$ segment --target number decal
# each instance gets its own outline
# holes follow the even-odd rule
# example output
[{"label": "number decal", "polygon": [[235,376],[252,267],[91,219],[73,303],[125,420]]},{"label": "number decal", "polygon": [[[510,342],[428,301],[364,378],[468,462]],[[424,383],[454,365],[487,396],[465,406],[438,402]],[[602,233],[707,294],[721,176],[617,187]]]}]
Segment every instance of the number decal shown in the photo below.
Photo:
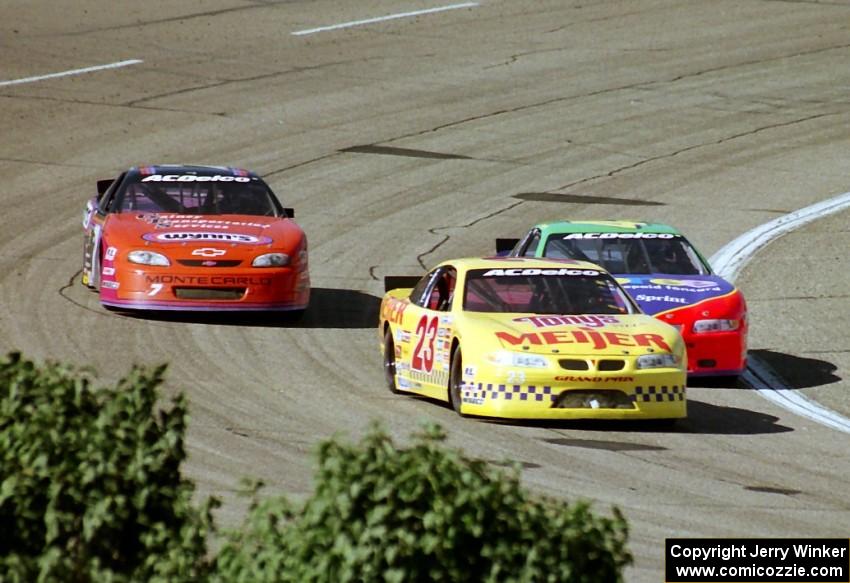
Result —
[{"label": "number decal", "polygon": [[150,289],[147,293],[148,296],[153,296],[157,294],[163,287],[163,283],[153,283],[150,285]]},{"label": "number decal", "polygon": [[434,316],[429,321],[428,317],[423,315],[418,324],[415,332],[419,339],[412,355],[411,364],[411,369],[422,370],[429,373],[433,370],[434,356],[434,343],[437,335],[438,323],[438,317]]}]

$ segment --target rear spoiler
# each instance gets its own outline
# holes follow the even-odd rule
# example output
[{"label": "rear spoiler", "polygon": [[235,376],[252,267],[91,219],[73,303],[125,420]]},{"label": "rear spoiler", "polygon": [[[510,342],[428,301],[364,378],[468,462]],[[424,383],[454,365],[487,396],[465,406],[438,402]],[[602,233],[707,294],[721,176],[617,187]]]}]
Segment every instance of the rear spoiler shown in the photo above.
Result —
[{"label": "rear spoiler", "polygon": [[422,278],[422,276],[384,276],[384,282],[385,292],[387,292],[396,289],[413,288]]},{"label": "rear spoiler", "polygon": [[496,238],[496,251],[497,255],[506,255],[519,243],[520,239],[516,238]]},{"label": "rear spoiler", "polygon": [[116,180],[113,178],[111,179],[106,179],[98,180],[96,184],[97,184],[97,192],[99,196],[104,194],[109,187]]}]

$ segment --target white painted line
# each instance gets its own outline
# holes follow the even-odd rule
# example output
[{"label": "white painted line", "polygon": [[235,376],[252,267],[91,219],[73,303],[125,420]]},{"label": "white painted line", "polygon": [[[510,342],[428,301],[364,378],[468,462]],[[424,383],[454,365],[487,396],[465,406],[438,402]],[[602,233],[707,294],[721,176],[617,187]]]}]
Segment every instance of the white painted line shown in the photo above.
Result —
[{"label": "white painted line", "polygon": [[743,377],[745,381],[763,397],[786,409],[826,426],[850,434],[850,419],[843,416],[822,406],[786,384],[770,367],[759,359],[751,356],[748,360],[748,368]]},{"label": "white painted line", "polygon": [[[798,210],[762,225],[745,233],[729,243],[712,256],[709,261],[717,273],[730,281],[734,281],[742,269],[756,253],[778,237],[811,222],[850,207],[850,192]],[[850,419],[843,416],[817,403],[791,387],[763,361],[755,356],[749,355],[748,360],[748,368],[743,377],[761,396],[788,410],[826,426],[850,434]]]},{"label": "white painted line", "polygon": [[790,213],[760,226],[740,236],[726,245],[711,257],[709,261],[719,275],[730,281],[734,280],[749,260],[761,249],[780,236],[813,221],[839,211],[850,206],[850,192],[838,196]]},{"label": "white painted line", "polygon": [[291,34],[297,36],[307,35],[321,32],[346,28],[403,18],[435,13],[452,10],[475,7],[480,4],[477,2],[467,2],[456,4],[433,8],[394,14],[378,17],[348,22],[292,32]]},{"label": "white painted line", "polygon": [[0,87],[21,84],[36,82],[44,80],[94,72],[98,71],[123,67],[144,62],[138,59],[132,59],[108,64],[88,67],[44,75],[5,81],[0,81]]}]

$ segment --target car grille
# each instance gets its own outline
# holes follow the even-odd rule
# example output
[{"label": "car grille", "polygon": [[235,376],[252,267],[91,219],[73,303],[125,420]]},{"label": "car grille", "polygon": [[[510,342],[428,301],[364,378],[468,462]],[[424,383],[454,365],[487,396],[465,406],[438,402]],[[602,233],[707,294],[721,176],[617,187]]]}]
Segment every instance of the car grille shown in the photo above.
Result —
[{"label": "car grille", "polygon": [[567,370],[589,370],[589,366],[587,361],[578,359],[559,359],[559,363],[561,367]]},{"label": "car grille", "polygon": [[179,299],[202,300],[240,300],[245,294],[247,288],[243,287],[223,288],[187,287],[174,287],[173,290],[175,296]]},{"label": "car grille", "polygon": [[597,367],[599,371],[617,371],[625,369],[625,361],[620,359],[607,359],[605,360],[600,360]]},{"label": "car grille", "polygon": [[[591,366],[587,360],[581,359],[559,359],[560,367],[566,370],[579,371],[591,370]],[[602,372],[615,371],[619,371],[625,368],[625,361],[621,359],[602,359],[596,364],[595,369]]]},{"label": "car grille", "polygon": [[182,265],[192,267],[236,267],[243,261],[239,260],[235,260],[193,259],[178,259],[178,262]]}]

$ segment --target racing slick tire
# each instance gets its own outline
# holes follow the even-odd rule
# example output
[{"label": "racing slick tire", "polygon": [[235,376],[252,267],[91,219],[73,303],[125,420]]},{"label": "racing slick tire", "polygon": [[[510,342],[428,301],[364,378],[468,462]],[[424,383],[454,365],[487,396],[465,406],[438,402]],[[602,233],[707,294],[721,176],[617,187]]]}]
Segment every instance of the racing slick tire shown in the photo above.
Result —
[{"label": "racing slick tire", "polygon": [[466,415],[461,411],[462,399],[461,389],[463,384],[463,374],[462,353],[459,345],[455,350],[452,356],[451,366],[449,378],[448,395],[450,404],[457,414],[465,417]]},{"label": "racing slick tire", "polygon": [[385,380],[390,391],[395,394],[401,393],[397,386],[395,377],[396,373],[395,350],[392,330],[388,327],[384,337],[384,351],[383,364]]}]

